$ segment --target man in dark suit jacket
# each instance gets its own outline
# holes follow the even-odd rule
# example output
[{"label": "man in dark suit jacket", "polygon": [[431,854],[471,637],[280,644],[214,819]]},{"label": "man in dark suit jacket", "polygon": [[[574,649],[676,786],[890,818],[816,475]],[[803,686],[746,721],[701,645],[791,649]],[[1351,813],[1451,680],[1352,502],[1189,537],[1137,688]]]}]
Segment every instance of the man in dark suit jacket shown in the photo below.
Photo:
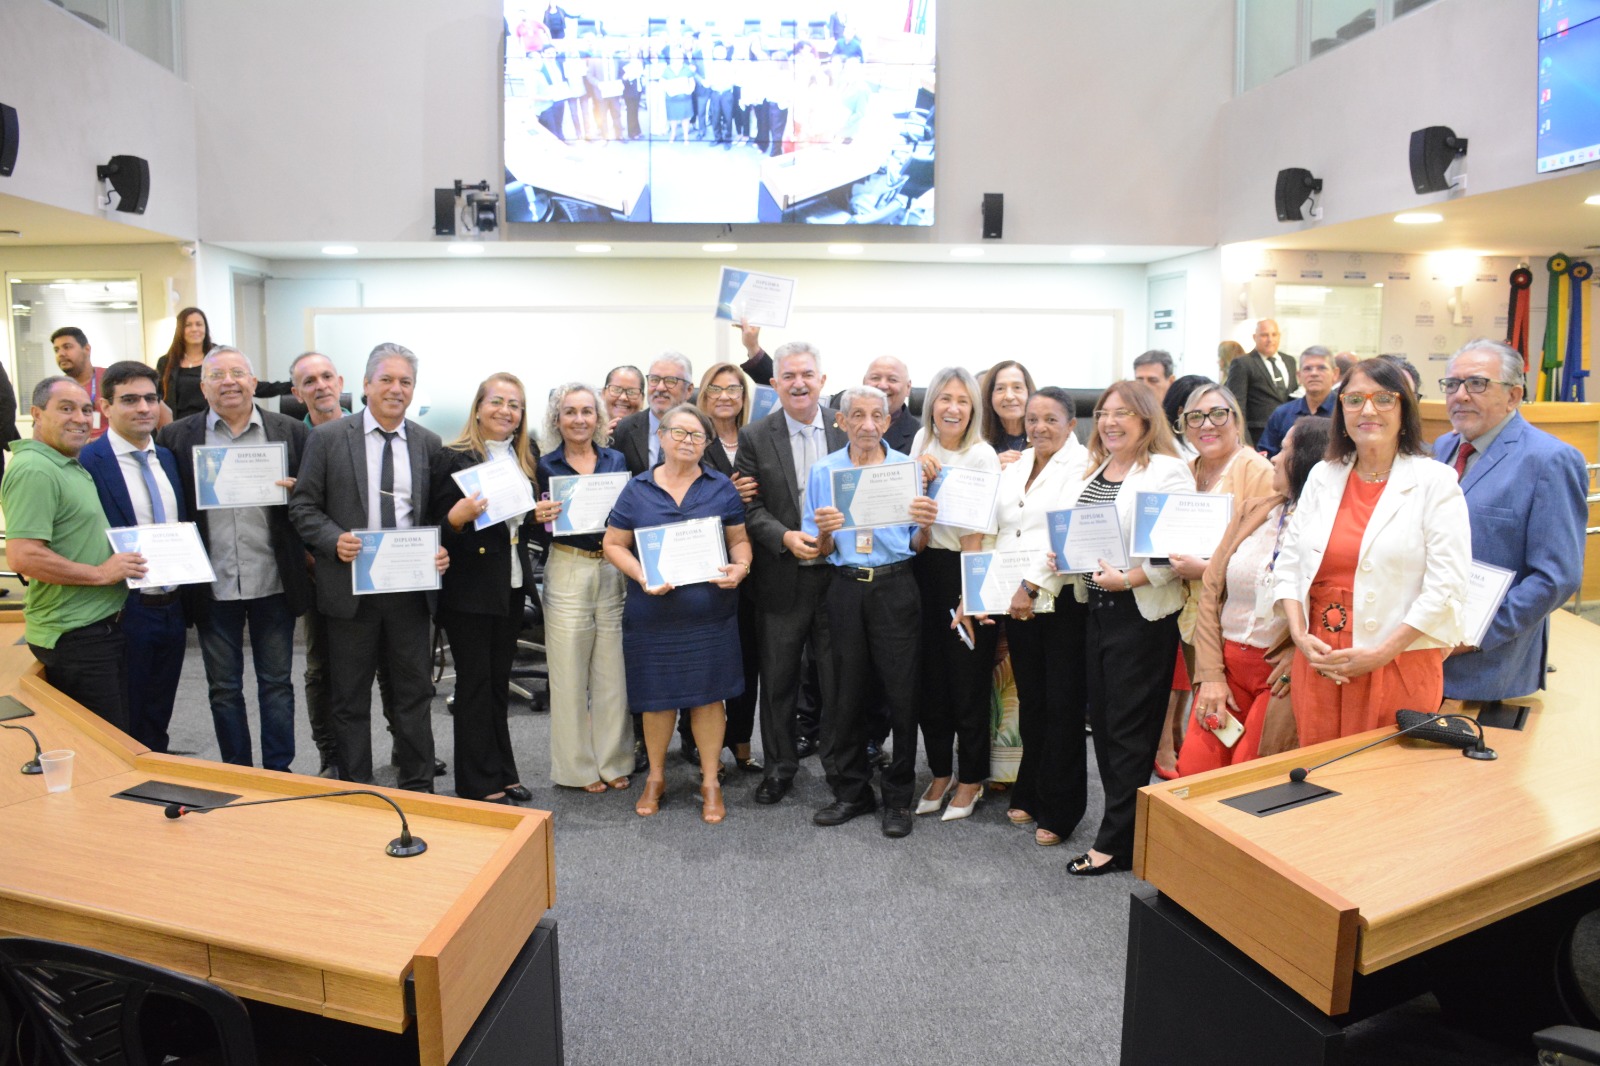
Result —
[{"label": "man in dark suit jacket", "polygon": [[1258,322],[1254,335],[1255,349],[1229,364],[1225,384],[1234,394],[1245,414],[1250,444],[1259,439],[1274,411],[1288,400],[1297,387],[1296,366],[1293,356],[1281,355],[1278,350],[1281,337],[1278,325],[1274,320],[1264,319]]},{"label": "man in dark suit jacket", "polygon": [[1448,699],[1493,700],[1526,696],[1543,687],[1548,647],[1548,617],[1576,592],[1583,575],[1588,478],[1580,451],[1528,423],[1517,410],[1526,386],[1521,353],[1498,341],[1472,340],[1451,358],[1442,387],[1453,430],[1435,442],[1434,457],[1456,468],[1468,508],[1474,560],[1512,571],[1514,577],[1478,646],[1459,646],[1444,663],[1444,692]]},{"label": "man in dark suit jacket", "polygon": [[[293,522],[316,557],[317,608],[326,616],[330,662],[338,664],[333,677],[332,708],[341,771],[348,781],[373,783],[370,719],[372,683],[380,660],[389,663],[400,788],[432,792],[434,749],[430,712],[433,691],[429,667],[434,594],[414,591],[355,596],[351,568],[362,543],[352,530],[436,526],[430,508],[430,480],[441,442],[438,436],[405,417],[416,385],[417,357],[405,347],[385,342],[371,351],[364,376],[365,411],[319,427],[313,434],[289,507]],[[448,566],[448,555],[441,546],[435,557],[439,573]]]},{"label": "man in dark suit jacket", "polygon": [[611,446],[622,452],[631,473],[636,475],[653,467],[659,460],[659,441],[657,435],[660,417],[676,405],[687,402],[694,388],[691,363],[686,356],[671,351],[660,354],[650,365],[645,380],[646,408],[628,416],[617,424]]},{"label": "man in dark suit jacket", "polygon": [[[223,761],[240,765],[252,764],[252,745],[243,692],[243,642],[247,623],[256,677],[261,728],[261,764],[268,769],[289,771],[294,755],[294,691],[292,677],[295,619],[310,606],[310,587],[303,546],[282,505],[197,509],[196,521],[218,579],[210,585],[185,586],[186,606],[196,626],[211,695],[211,709]],[[259,447],[277,442],[286,446],[284,487],[293,486],[309,433],[303,422],[254,406],[255,377],[249,359],[236,349],[220,345],[209,352],[201,366],[201,385],[209,410],[175,421],[160,432],[159,442],[175,453],[186,499],[197,499],[194,450],[197,446]]]},{"label": "man in dark suit jacket", "polygon": [[[93,479],[109,526],[113,528],[189,520],[177,461],[169,449],[155,445],[152,436],[161,407],[155,372],[143,362],[121,361],[105,368],[99,403],[110,430],[84,447],[77,459]],[[177,587],[130,590],[121,620],[127,643],[129,734],[158,753],[168,751],[168,732],[186,649],[186,617]]]},{"label": "man in dark suit jacket", "polygon": [[820,673],[824,708],[831,700],[833,681],[825,602],[833,571],[820,555],[815,537],[802,532],[803,492],[810,466],[849,442],[834,423],[833,413],[819,403],[825,381],[817,349],[804,342],[789,342],[772,353],[780,410],[741,429],[736,464],[738,475],[756,480],[759,492],[747,502],[746,526],[755,551],[751,577],[760,607],[762,745],[766,761],[764,778],[755,795],[757,803],[776,804],[789,790],[798,767],[794,718],[802,652],[808,642]]}]

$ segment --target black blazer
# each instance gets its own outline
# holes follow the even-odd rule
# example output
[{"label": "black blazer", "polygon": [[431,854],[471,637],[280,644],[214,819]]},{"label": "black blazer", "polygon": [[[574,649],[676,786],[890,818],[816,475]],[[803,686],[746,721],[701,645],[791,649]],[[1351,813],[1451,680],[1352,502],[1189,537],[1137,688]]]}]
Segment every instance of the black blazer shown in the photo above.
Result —
[{"label": "black blazer", "polygon": [[[438,600],[438,610],[481,615],[499,615],[506,612],[510,591],[512,545],[502,522],[478,531],[470,525],[457,533],[446,519],[448,512],[464,495],[452,474],[484,462],[486,457],[467,449],[444,447],[439,452],[431,474],[431,510],[439,524],[441,544],[450,554],[451,564],[442,579]],[[535,526],[531,510],[521,519],[517,549],[521,561],[524,592],[535,592],[531,550]]]},{"label": "black blazer", "polygon": [[[312,606],[312,590],[306,564],[306,547],[290,519],[287,506],[267,507],[270,537],[279,575],[290,611],[297,617]],[[171,450],[176,459],[185,507],[194,508],[196,500],[193,449],[206,444],[206,422],[209,412],[202,412],[171,423],[159,432],[156,443]],[[310,432],[304,423],[274,412],[260,411],[266,439],[286,444],[286,470],[289,477],[298,478]],[[183,585],[184,606],[189,619],[198,623],[206,614],[213,593],[209,584]],[[208,512],[195,508],[192,512],[203,541],[209,547]]]},{"label": "black blazer", "polygon": [[[785,532],[801,529],[800,488],[796,480],[785,414],[781,409],[741,429],[735,466],[738,475],[756,478],[760,488],[758,494],[746,504],[746,529],[753,546],[754,559],[751,573],[755,594],[771,608],[793,598],[798,560],[781,544]],[[848,438],[834,423],[834,411],[823,407],[827,452],[847,446]]]},{"label": "black blazer", "polygon": [[1247,426],[1255,430],[1263,428],[1277,407],[1288,401],[1290,395],[1297,387],[1296,363],[1292,356],[1279,352],[1279,357],[1284,364],[1287,381],[1286,387],[1278,387],[1260,352],[1253,350],[1229,364],[1225,384],[1234,394],[1244,411]]},{"label": "black blazer", "polygon": [[650,469],[649,450],[649,423],[650,411],[645,409],[628,416],[618,423],[609,446],[622,453],[630,473],[636,475]]}]

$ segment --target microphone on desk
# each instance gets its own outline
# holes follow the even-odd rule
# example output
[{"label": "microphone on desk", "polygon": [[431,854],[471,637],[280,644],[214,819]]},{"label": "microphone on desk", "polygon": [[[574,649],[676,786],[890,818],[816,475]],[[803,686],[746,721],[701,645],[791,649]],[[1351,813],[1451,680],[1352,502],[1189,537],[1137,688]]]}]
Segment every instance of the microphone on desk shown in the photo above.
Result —
[{"label": "microphone on desk", "polygon": [[0,728],[19,730],[25,732],[32,740],[34,747],[34,757],[20,768],[20,773],[27,775],[37,775],[43,773],[39,758],[42,751],[38,738],[29,727],[18,725],[11,725],[0,723]]},{"label": "microphone on desk", "polygon": [[360,789],[356,790],[342,790],[253,801],[205,806],[191,806],[174,803],[165,806],[164,813],[167,819],[176,820],[187,814],[313,799],[360,795],[373,796],[390,805],[401,819],[401,835],[386,846],[386,853],[393,857],[409,857],[423,853],[427,847],[426,842],[411,834],[404,812],[391,798],[373,790]]},{"label": "microphone on desk", "polygon": [[[1308,768],[1296,767],[1289,772],[1290,780],[1296,783],[1305,781],[1309,773],[1346,758],[1414,732],[1421,738],[1460,748],[1467,757],[1482,760],[1497,759],[1497,753],[1485,745],[1482,726],[1470,717],[1458,714],[1430,714],[1401,708],[1396,713],[1397,724],[1401,727],[1398,732]],[[1455,731],[1445,727],[1439,727],[1439,723],[1448,720],[1470,723],[1476,733]]]}]

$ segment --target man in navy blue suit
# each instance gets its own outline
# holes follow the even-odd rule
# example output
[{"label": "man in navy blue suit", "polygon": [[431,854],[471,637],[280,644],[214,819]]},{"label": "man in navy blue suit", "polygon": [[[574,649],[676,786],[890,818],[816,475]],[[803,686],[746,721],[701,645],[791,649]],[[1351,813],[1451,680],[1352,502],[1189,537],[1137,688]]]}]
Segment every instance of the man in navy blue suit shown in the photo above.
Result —
[{"label": "man in navy blue suit", "polygon": [[[108,523],[112,528],[188,520],[174,453],[155,444],[152,437],[161,407],[154,370],[142,362],[120,361],[105,369],[100,388],[99,405],[110,430],[84,447],[78,461],[93,478]],[[136,739],[158,753],[168,751],[168,730],[186,649],[185,613],[176,587],[130,590],[121,623],[127,640],[129,732]]]},{"label": "man in navy blue suit", "polygon": [[1548,616],[1578,591],[1586,543],[1587,473],[1581,452],[1529,424],[1517,410],[1525,391],[1524,357],[1513,348],[1485,338],[1469,342],[1452,356],[1440,385],[1454,430],[1435,442],[1434,457],[1456,468],[1469,509],[1473,559],[1514,572],[1514,579],[1478,646],[1460,645],[1444,664],[1446,698],[1483,701],[1525,696],[1543,687],[1548,643]]}]

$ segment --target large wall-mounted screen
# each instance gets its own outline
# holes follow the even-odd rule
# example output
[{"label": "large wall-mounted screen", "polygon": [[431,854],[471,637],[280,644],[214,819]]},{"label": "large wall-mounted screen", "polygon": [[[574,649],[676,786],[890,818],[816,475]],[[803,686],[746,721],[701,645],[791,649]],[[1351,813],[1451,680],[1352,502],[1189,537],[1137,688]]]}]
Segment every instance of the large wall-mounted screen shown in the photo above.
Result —
[{"label": "large wall-mounted screen", "polygon": [[1600,161],[1600,0],[1540,0],[1538,89],[1537,168],[1540,173]]},{"label": "large wall-mounted screen", "polygon": [[504,136],[507,218],[512,223],[607,222],[931,225],[934,219],[935,95],[935,0],[834,0],[824,3],[700,0],[591,0],[571,14],[558,5],[505,4]]}]

